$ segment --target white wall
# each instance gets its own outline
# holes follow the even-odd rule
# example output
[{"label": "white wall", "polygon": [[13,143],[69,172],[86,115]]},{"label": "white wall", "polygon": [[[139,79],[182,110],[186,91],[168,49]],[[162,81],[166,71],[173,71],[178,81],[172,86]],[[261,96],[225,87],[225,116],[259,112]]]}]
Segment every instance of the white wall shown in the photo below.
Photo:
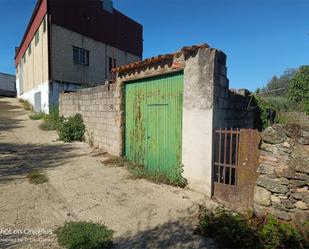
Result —
[{"label": "white wall", "polygon": [[[39,35],[39,40],[37,44],[35,44],[35,35],[32,39],[31,42],[20,61],[16,68],[16,77],[19,81],[18,96],[37,87],[43,83],[48,81],[48,33],[47,16],[46,14],[40,25],[37,31]],[[46,29],[44,32],[43,23],[44,18],[46,21]]]},{"label": "white wall", "polygon": [[49,83],[47,82],[45,82],[27,91],[21,95],[19,95],[19,98],[26,100],[33,106],[35,105],[34,101],[34,97],[35,93],[39,92],[40,90],[41,94],[41,111],[47,113],[49,112]]}]

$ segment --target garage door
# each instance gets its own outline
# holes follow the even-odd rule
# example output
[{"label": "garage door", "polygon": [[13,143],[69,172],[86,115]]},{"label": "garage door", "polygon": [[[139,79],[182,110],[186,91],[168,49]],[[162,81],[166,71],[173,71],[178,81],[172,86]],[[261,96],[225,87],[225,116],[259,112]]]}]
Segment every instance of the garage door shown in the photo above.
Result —
[{"label": "garage door", "polygon": [[162,174],[173,178],[178,176],[180,171],[181,157],[182,123],[183,93],[183,73],[179,72],[162,76],[127,82],[125,86],[125,117],[126,121],[125,132],[125,154],[127,159],[136,163],[142,164],[150,171]]}]

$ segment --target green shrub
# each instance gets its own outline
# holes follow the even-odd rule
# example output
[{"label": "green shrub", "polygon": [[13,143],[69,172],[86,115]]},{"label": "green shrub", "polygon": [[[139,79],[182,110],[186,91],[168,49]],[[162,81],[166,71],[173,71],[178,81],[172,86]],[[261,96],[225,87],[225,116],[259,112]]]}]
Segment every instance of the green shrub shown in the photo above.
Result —
[{"label": "green shrub", "polygon": [[296,102],[300,102],[305,100],[309,100],[309,65],[304,65],[299,68],[294,75],[290,81],[289,84],[288,94],[290,99]]},{"label": "green shrub", "polygon": [[219,208],[212,212],[206,209],[201,209],[200,221],[197,232],[205,236],[214,238],[217,244],[222,248],[267,249],[302,249],[309,248],[309,225],[306,224],[300,227],[292,224],[280,221],[270,215],[266,217],[247,216],[242,214],[234,213],[223,208]]},{"label": "green shrub", "polygon": [[[253,94],[253,101],[255,106],[256,106],[255,110],[255,114],[256,126],[259,130],[262,130],[271,125],[275,120],[275,116],[277,111],[275,107],[271,104],[266,101],[259,95],[255,94],[254,96]],[[275,115],[270,115],[273,114]]]},{"label": "green shrub", "polygon": [[237,248],[250,249],[257,248],[256,245],[259,244],[259,239],[257,234],[252,227],[251,227],[245,222],[245,218],[239,214],[235,214],[223,208],[219,208],[212,212],[206,209],[202,210],[200,217],[200,221],[198,229],[198,232],[207,237],[214,238],[217,244],[222,248]]},{"label": "green shrub", "polygon": [[58,130],[62,123],[64,119],[62,116],[59,116],[59,111],[58,106],[51,106],[49,110],[49,114],[44,116],[44,121],[39,127],[43,130]]},{"label": "green shrub", "polygon": [[113,241],[113,231],[109,230],[107,227],[102,224],[93,223],[89,222],[69,222],[64,224],[64,226],[59,228],[56,232],[57,237],[59,245],[64,247],[68,249],[102,249],[111,248],[113,244],[112,239]]},{"label": "green shrub", "polygon": [[39,113],[34,113],[36,114],[29,115],[29,118],[33,120],[39,120],[44,119],[45,115],[45,114],[41,112]]},{"label": "green shrub", "polygon": [[48,181],[48,179],[46,175],[42,173],[37,170],[33,170],[35,171],[31,171],[27,176],[28,179],[30,183],[35,184],[40,184],[44,183]]},{"label": "green shrub", "polygon": [[85,126],[83,122],[82,116],[80,114],[76,114],[74,117],[70,117],[62,122],[62,123],[59,127],[59,136],[60,140],[62,140],[66,142],[78,141],[82,140],[85,130]]}]

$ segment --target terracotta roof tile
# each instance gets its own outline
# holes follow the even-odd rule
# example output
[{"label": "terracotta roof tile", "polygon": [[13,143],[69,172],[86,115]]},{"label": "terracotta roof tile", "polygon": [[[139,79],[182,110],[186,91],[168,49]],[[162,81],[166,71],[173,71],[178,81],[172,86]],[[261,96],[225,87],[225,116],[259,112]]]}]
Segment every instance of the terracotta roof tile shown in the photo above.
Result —
[{"label": "terracotta roof tile", "polygon": [[158,55],[158,56],[145,59],[146,60],[139,61],[125,65],[118,67],[112,69],[113,72],[124,72],[132,70],[150,65],[161,62],[165,61],[172,60],[175,58],[179,57],[183,54],[195,52],[199,49],[202,48],[209,48],[209,45],[205,43],[205,44],[200,45],[188,46],[183,47],[180,51],[173,53],[162,55]]}]

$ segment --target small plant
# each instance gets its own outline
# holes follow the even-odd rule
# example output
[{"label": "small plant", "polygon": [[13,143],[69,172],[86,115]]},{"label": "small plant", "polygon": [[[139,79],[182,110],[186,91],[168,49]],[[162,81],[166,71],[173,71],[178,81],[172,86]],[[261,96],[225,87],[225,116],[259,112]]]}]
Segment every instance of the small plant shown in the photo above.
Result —
[{"label": "small plant", "polygon": [[68,249],[104,249],[111,248],[113,244],[112,239],[113,241],[113,231],[108,229],[107,227],[102,224],[100,224],[89,222],[69,222],[64,224],[64,226],[59,228],[56,232],[57,237],[59,245],[64,247]]},{"label": "small plant", "polygon": [[206,209],[202,210],[200,216],[200,222],[198,232],[205,236],[214,238],[218,245],[222,248],[246,248],[250,249],[257,248],[256,245],[259,241],[258,235],[256,233],[253,228],[252,228],[244,221],[244,217],[239,214],[236,214],[221,207],[212,212]]},{"label": "small plant", "polygon": [[266,101],[260,96],[255,94],[253,100],[254,104],[256,105],[255,109],[255,113],[256,127],[260,130],[262,130],[274,123],[275,121],[277,111],[275,107]]},{"label": "small plant", "polygon": [[44,121],[39,127],[43,130],[58,130],[61,125],[64,119],[64,118],[59,116],[59,113],[58,106],[51,106],[49,110],[49,114],[44,116]]},{"label": "small plant", "polygon": [[278,220],[270,215],[263,217],[257,217],[252,214],[250,215],[245,215],[231,212],[221,207],[212,212],[203,208],[200,214],[200,221],[197,232],[205,236],[214,238],[217,244],[222,248],[266,249],[302,249],[309,248],[309,226],[305,225],[301,227]]},{"label": "small plant", "polygon": [[168,177],[161,173],[148,171],[143,165],[137,164],[129,161],[124,158],[116,157],[113,156],[109,158],[110,159],[104,161],[103,164],[107,166],[111,166],[126,167],[130,174],[133,179],[145,179],[152,182],[157,183],[163,183],[169,185],[181,187],[186,187],[187,183],[186,179],[182,177],[183,176],[177,174],[176,176],[172,177]]},{"label": "small plant", "polygon": [[74,117],[70,117],[67,119],[63,121],[59,128],[59,138],[65,142],[80,141],[82,140],[85,130],[85,126],[81,115],[80,114],[76,114]]},{"label": "small plant", "polygon": [[36,184],[42,184],[48,181],[48,177],[43,173],[42,173],[37,170],[33,170],[35,171],[31,171],[27,176],[28,179],[30,183],[38,185]]},{"label": "small plant", "polygon": [[33,109],[31,104],[26,100],[22,99],[18,99],[18,101],[22,104],[24,109],[27,110],[32,110]]},{"label": "small plant", "polygon": [[29,118],[33,120],[39,120],[44,119],[45,115],[45,114],[41,112],[39,113],[34,113],[36,114],[29,115]]},{"label": "small plant", "polygon": [[103,162],[105,164],[103,165],[110,166],[127,167],[132,167],[133,163],[132,163],[128,161],[123,158],[114,156],[111,156],[111,157]]},{"label": "small plant", "polygon": [[131,165],[128,169],[128,170],[135,179],[146,179],[149,181],[156,183],[161,183],[165,184],[179,187],[184,188],[187,184],[187,180],[180,175],[178,175],[171,177],[172,176],[167,176],[159,172],[155,172],[147,170],[143,165]]}]

